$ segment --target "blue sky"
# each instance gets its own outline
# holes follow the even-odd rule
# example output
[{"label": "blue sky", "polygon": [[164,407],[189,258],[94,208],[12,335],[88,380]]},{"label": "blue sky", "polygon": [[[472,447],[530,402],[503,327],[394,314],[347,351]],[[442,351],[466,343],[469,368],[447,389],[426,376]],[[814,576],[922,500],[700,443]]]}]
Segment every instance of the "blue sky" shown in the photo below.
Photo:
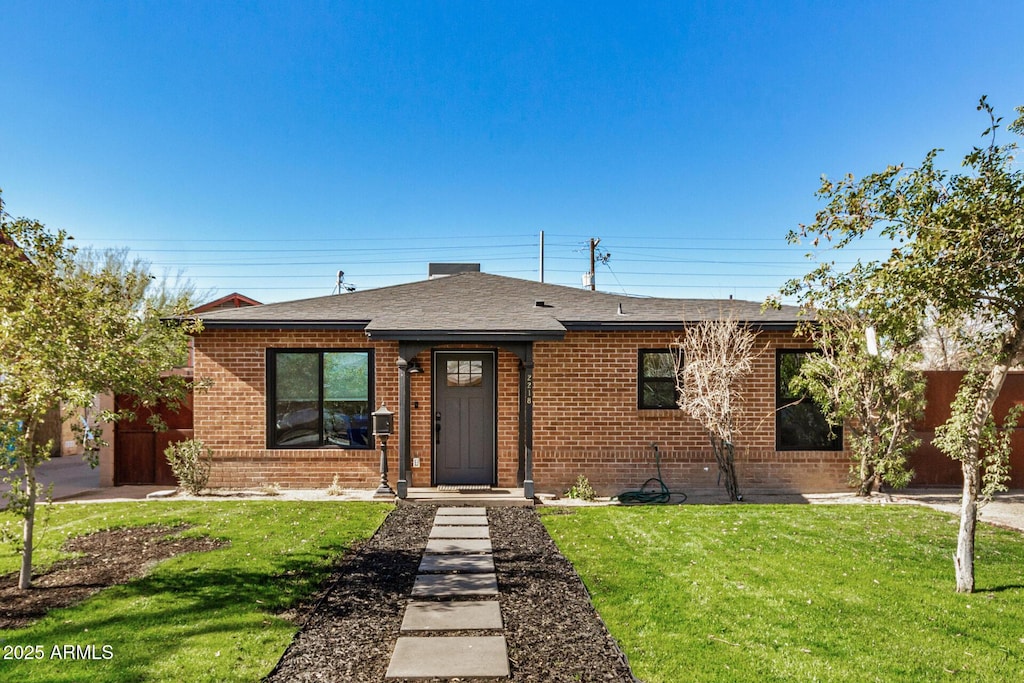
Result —
[{"label": "blue sky", "polygon": [[[238,291],[265,302],[331,294],[338,270],[361,289],[421,279],[428,261],[479,261],[487,272],[537,279],[540,232],[545,231],[545,281],[576,286],[587,267],[586,239],[597,236],[612,258],[596,272],[599,289],[640,295],[761,299],[811,267],[803,248],[786,245],[785,233],[814,217],[820,175],[865,174],[902,161],[914,164],[932,147],[945,147],[944,165],[954,168],[987,124],[974,107],[983,93],[1008,120],[1024,99],[1024,2],[672,2],[668,3],[534,2],[0,2],[0,183],[8,212],[70,231],[81,245],[129,247],[161,273],[181,271],[212,297]],[[874,254],[867,249],[840,256],[841,261]]]}]

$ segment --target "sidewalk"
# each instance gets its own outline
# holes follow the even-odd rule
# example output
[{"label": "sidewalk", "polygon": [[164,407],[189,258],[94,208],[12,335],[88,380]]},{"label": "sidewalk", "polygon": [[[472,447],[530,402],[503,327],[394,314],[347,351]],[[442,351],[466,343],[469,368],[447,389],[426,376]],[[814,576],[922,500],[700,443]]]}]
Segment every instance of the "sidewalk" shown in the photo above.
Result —
[{"label": "sidewalk", "polygon": [[[37,468],[39,480],[45,485],[54,484],[53,501],[116,501],[143,500],[155,493],[173,491],[173,487],[153,485],[129,485],[100,488],[98,470],[91,468],[81,455],[50,459]],[[848,492],[819,494],[750,494],[745,497],[745,502],[755,504],[916,504],[923,505],[955,515],[959,514],[961,492],[959,488],[913,488],[891,493],[876,494],[868,501]],[[996,495],[990,503],[980,508],[979,521],[1024,531],[1024,490],[1018,489]],[[314,500],[372,499],[372,491],[351,493],[342,497],[327,495],[326,490],[298,490],[282,489],[279,495],[272,497],[278,500],[298,499]],[[725,502],[724,494],[718,489],[711,491],[689,491],[687,504],[712,504]],[[561,500],[551,501],[550,497],[542,496],[544,504],[577,504],[572,501]],[[5,508],[7,502],[0,500],[0,510]]]}]

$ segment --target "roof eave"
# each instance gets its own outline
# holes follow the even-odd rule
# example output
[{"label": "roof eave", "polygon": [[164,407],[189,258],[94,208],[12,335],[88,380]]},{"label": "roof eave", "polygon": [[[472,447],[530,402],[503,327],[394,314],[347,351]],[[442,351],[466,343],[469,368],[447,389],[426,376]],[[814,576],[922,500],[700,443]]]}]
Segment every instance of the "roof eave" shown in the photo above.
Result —
[{"label": "roof eave", "polygon": [[[678,331],[686,327],[693,325],[701,321],[687,321],[680,320],[676,321],[561,321],[568,331]],[[771,331],[794,331],[797,327],[798,323],[794,321],[746,321],[743,323],[756,330]]]},{"label": "roof eave", "polygon": [[308,321],[286,320],[269,321],[239,320],[226,321],[202,319],[203,329],[245,330],[263,330],[274,329],[303,331],[301,330],[336,330],[343,331],[364,330],[369,321]]},{"label": "roof eave", "polygon": [[462,331],[458,330],[430,329],[417,330],[399,329],[391,330],[375,329],[367,331],[367,336],[372,339],[407,341],[428,341],[449,343],[470,342],[527,341],[558,340],[564,339],[565,334],[564,330],[472,330]]}]

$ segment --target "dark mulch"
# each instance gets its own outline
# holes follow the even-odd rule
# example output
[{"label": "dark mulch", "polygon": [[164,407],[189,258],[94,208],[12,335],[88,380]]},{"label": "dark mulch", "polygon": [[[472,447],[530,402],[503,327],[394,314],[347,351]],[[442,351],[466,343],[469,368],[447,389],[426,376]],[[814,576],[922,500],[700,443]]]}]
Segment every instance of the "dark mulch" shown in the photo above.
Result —
[{"label": "dark mulch", "polygon": [[23,627],[45,615],[49,610],[76,604],[105,587],[124,584],[145,574],[153,564],[183,553],[208,551],[224,546],[225,542],[205,537],[183,537],[171,536],[189,527],[183,526],[173,527],[154,525],[103,531],[68,540],[64,545],[64,550],[83,554],[78,557],[57,562],[45,572],[33,577],[33,587],[25,591],[18,589],[18,572],[0,577],[0,629]]},{"label": "dark mulch", "polygon": [[342,561],[332,578],[332,584],[267,679],[271,681],[334,681],[358,682],[383,680],[399,632],[404,604],[411,591],[436,508],[425,506],[400,506],[391,512],[371,539]]},{"label": "dark mulch", "polygon": [[[633,681],[628,664],[591,605],[587,591],[569,562],[562,556],[531,508],[492,508],[488,510],[512,682],[603,681]],[[373,538],[339,566],[334,585],[328,590],[267,681],[383,681],[436,508],[403,506],[392,512]]]},{"label": "dark mulch", "polygon": [[557,548],[532,508],[490,508],[488,512],[513,682],[579,681],[634,681],[625,657],[592,606],[586,588],[572,566]]}]

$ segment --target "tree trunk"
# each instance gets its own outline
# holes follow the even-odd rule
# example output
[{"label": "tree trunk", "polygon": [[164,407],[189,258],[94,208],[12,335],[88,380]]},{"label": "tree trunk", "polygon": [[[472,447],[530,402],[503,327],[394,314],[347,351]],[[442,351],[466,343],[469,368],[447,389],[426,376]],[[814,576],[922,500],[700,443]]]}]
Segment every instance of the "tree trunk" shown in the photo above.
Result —
[{"label": "tree trunk", "polygon": [[977,519],[977,503],[979,491],[980,475],[979,467],[975,464],[963,462],[962,467],[964,479],[959,528],[956,553],[954,557],[956,580],[956,591],[963,593],[972,593],[974,589],[974,556],[975,534]]},{"label": "tree trunk", "polygon": [[742,498],[739,492],[734,462],[734,447],[732,443],[710,434],[711,441],[720,473],[730,500],[739,502]]},{"label": "tree trunk", "polygon": [[19,589],[26,590],[31,587],[34,525],[36,507],[37,491],[35,469],[29,462],[30,458],[26,458],[25,465],[25,481],[27,500],[23,521],[23,542],[22,559],[19,578]]},{"label": "tree trunk", "polygon": [[[969,426],[968,441],[965,448],[971,454],[961,462],[964,479],[957,548],[954,558],[957,592],[974,592],[974,543],[977,518],[977,502],[980,490],[982,454],[979,452],[981,432],[991,413],[1009,370],[1009,361],[996,364],[989,373],[978,395]],[[1006,355],[1011,359],[1016,357],[1016,353]],[[1020,340],[1013,347],[1019,347]]]},{"label": "tree trunk", "polygon": [[860,464],[860,484],[858,489],[857,496],[862,497],[871,497],[876,478],[874,469],[869,462],[867,455],[862,457]]}]

